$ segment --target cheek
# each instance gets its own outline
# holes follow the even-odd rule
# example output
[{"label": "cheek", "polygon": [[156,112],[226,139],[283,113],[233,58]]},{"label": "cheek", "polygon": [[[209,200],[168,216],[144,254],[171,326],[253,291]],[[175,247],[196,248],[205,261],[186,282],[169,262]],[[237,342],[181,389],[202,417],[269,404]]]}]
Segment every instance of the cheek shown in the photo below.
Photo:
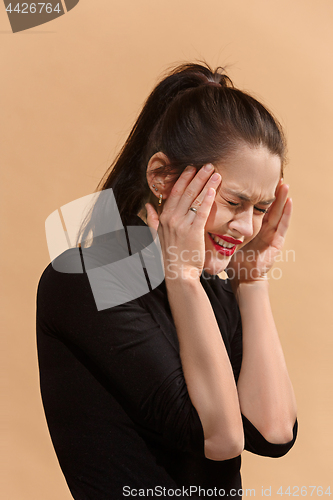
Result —
[{"label": "cheek", "polygon": [[232,218],[232,211],[229,206],[225,207],[218,203],[214,202],[206,222],[206,228],[209,232],[210,228],[213,233],[213,229],[217,230],[218,228],[222,229],[224,225],[228,223]]},{"label": "cheek", "polygon": [[254,219],[253,228],[253,237],[250,239],[253,239],[259,232],[262,226],[263,220],[263,216],[261,216],[259,217]]}]

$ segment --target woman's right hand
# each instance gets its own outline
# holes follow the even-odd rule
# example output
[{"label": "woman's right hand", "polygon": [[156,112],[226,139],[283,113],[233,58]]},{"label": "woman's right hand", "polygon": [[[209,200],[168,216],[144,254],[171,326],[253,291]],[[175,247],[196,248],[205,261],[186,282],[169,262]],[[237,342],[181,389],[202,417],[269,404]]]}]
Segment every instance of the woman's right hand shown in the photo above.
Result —
[{"label": "woman's right hand", "polygon": [[[160,216],[150,202],[146,204],[148,226],[157,230],[162,250],[166,279],[175,279],[200,278],[204,266],[205,256],[205,241],[204,234],[205,226],[215,198],[217,188],[222,180],[220,174],[214,172],[214,165],[208,164],[199,169],[195,176],[196,168],[188,166],[175,183],[164,205]],[[195,207],[197,212],[190,211],[190,207]]]}]

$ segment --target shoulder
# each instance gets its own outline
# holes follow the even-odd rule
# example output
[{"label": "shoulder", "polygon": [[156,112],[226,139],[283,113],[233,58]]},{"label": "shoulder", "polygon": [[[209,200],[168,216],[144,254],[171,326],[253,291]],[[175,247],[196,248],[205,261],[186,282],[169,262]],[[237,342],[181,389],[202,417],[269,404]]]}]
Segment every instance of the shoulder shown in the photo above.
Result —
[{"label": "shoulder", "polygon": [[37,294],[38,296],[49,288],[60,286],[62,282],[66,282],[75,281],[75,278],[79,277],[83,278],[84,275],[79,248],[73,248],[64,252],[50,263],[48,265],[43,271],[39,280]]},{"label": "shoulder", "polygon": [[36,300],[37,318],[43,318],[57,322],[64,314],[66,310],[87,308],[91,309],[94,305],[92,298],[87,276],[83,271],[79,250],[77,247],[66,251],[54,260],[46,267],[42,273],[38,283]]}]

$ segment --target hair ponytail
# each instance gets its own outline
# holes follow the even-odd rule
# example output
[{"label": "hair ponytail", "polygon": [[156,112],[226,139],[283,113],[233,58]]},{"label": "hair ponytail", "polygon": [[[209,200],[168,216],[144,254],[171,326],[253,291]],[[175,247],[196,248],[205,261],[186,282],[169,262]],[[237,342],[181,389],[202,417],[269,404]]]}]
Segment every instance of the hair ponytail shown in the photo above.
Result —
[{"label": "hair ponytail", "polygon": [[[145,175],[146,167],[147,148],[151,134],[168,107],[175,97],[187,90],[209,83],[217,85],[223,84],[227,81],[231,82],[228,77],[217,72],[213,73],[210,68],[195,64],[184,64],[176,68],[164,79],[157,85],[146,101],[141,112],[134,125],[123,147],[111,166],[111,172],[102,185],[102,190],[112,187],[121,217],[127,213],[136,213],[140,210],[143,198],[147,196],[148,188]],[[103,182],[103,178],[99,185]]]}]

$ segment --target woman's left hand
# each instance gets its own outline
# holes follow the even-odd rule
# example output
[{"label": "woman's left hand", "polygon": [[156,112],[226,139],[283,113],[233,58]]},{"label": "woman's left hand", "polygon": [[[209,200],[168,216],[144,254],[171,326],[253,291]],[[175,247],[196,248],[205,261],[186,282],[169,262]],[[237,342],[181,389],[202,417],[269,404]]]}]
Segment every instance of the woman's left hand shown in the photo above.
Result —
[{"label": "woman's left hand", "polygon": [[262,227],[256,237],[234,254],[227,268],[228,275],[232,282],[237,285],[242,282],[250,282],[263,280],[267,279],[266,273],[270,270],[275,260],[282,250],[287,230],[290,222],[292,211],[292,199],[287,197],[289,186],[285,184],[281,180],[278,185],[276,191],[276,198],[263,219]]}]

